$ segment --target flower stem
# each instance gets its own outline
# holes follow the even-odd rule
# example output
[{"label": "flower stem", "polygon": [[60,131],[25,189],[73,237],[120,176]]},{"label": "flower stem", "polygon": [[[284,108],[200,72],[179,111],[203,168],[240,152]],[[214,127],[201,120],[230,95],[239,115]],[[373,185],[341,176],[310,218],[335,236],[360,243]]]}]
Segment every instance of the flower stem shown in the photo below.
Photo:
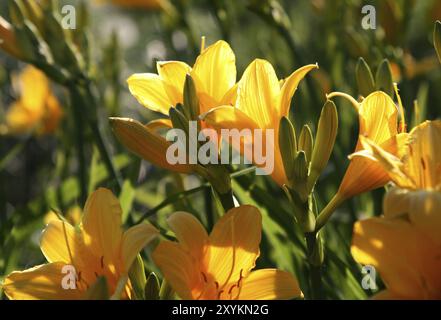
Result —
[{"label": "flower stem", "polygon": [[317,218],[316,223],[316,232],[318,231],[324,226],[331,216],[336,209],[338,207],[344,202],[345,198],[343,197],[337,192],[331,200],[326,206],[320,213]]},{"label": "flower stem", "polygon": [[75,136],[77,153],[79,170],[80,197],[80,203],[84,205],[86,201],[88,192],[87,172],[85,155],[84,146],[84,131],[83,118],[82,113],[78,106],[81,104],[81,97],[79,97],[77,90],[73,89],[71,91],[71,107],[74,120],[75,128]]},{"label": "flower stem", "polygon": [[319,299],[323,299],[322,280],[322,263],[320,262],[319,264],[312,262],[312,258],[314,254],[314,251],[317,246],[317,236],[315,232],[305,234],[307,245],[307,253],[309,260],[310,272],[309,277],[310,275],[311,294],[311,298],[315,300]]}]

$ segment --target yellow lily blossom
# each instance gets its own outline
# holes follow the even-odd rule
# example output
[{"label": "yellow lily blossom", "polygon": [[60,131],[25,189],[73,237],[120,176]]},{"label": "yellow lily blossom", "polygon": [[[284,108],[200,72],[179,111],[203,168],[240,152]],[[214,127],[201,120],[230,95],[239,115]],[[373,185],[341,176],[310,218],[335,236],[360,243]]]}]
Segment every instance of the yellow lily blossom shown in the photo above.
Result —
[{"label": "yellow lily blossom", "polygon": [[365,220],[357,223],[354,228],[354,235],[352,247],[352,254],[358,262],[375,266],[379,270],[388,290],[379,293],[376,297],[382,299],[441,299],[441,236],[441,152],[438,147],[441,140],[441,120],[424,122],[413,129],[410,133],[405,145],[405,153],[400,157],[395,156],[368,139],[363,137],[361,141],[366,151],[361,155],[376,162],[386,170],[394,184],[394,188],[387,192],[383,203],[384,217]]},{"label": "yellow lily blossom", "polygon": [[280,121],[283,116],[288,116],[292,97],[301,81],[309,71],[319,67],[315,64],[312,64],[304,66],[293,72],[290,76],[283,80],[279,81],[273,67],[268,61],[260,59],[255,59],[247,68],[238,84],[237,99],[235,105],[226,105],[215,108],[203,115],[203,120],[211,126],[217,129],[225,128],[230,129],[236,128],[239,130],[248,129],[252,130],[257,129],[265,130],[270,129],[274,129],[274,169],[271,175],[274,180],[280,185],[286,184],[288,180],[285,173],[279,146],[279,142],[278,138]]},{"label": "yellow lily blossom", "polygon": [[179,242],[165,241],[161,242],[153,253],[153,259],[161,270],[165,278],[181,299],[290,299],[303,296],[295,278],[289,273],[275,269],[266,269],[251,271],[255,266],[255,262],[259,255],[259,246],[261,238],[262,220],[261,215],[257,208],[248,205],[244,205],[230,210],[218,221],[209,236],[201,224],[193,215],[183,212],[178,212],[169,217],[168,222],[171,229],[175,234]]},{"label": "yellow lily blossom", "polygon": [[10,107],[6,115],[6,126],[9,133],[16,134],[20,134],[29,132],[35,129],[38,134],[49,134],[54,132],[57,128],[62,116],[62,110],[58,101],[51,91],[49,81],[44,73],[32,66],[27,66],[18,76],[17,86],[21,95],[18,101],[14,102]]},{"label": "yellow lily blossom", "polygon": [[13,31],[11,26],[4,18],[0,16],[0,49],[13,56],[21,60],[22,56],[22,55],[19,48],[14,31]]},{"label": "yellow lily blossom", "polygon": [[384,201],[385,216],[391,218],[407,215],[412,224],[431,237],[434,242],[441,246],[441,151],[439,147],[441,140],[441,120],[427,121],[419,125],[412,130],[405,145],[405,153],[401,157],[397,157],[368,139],[362,139],[367,151],[362,156],[367,157],[375,161],[387,171],[395,187],[386,194]]},{"label": "yellow lily blossom", "polygon": [[[140,250],[158,234],[157,230],[149,224],[139,224],[123,232],[121,227],[122,221],[122,211],[118,200],[109,189],[100,188],[89,196],[84,209],[84,214],[80,225],[75,227],[67,222],[59,220],[52,220],[44,230],[40,242],[41,249],[48,262],[21,272],[13,272],[4,279],[3,289],[8,299],[84,299],[88,288],[93,285],[99,276],[104,276],[107,281],[110,294],[119,294],[123,297],[131,298],[131,285],[128,279],[128,271]],[[75,288],[64,289],[61,284],[67,273],[62,271],[66,265],[73,266],[75,273]]]},{"label": "yellow lily blossom", "polygon": [[157,68],[158,74],[150,73],[138,74],[134,74],[127,80],[130,92],[141,104],[153,111],[161,112],[165,115],[169,115],[169,109],[179,103],[183,103],[183,94],[185,78],[189,73],[195,82],[197,94],[200,102],[200,113],[204,113],[214,107],[222,105],[230,105],[234,104],[236,96],[236,75],[235,56],[229,45],[224,41],[220,40],[207,48],[203,49],[192,68],[184,62],[178,61],[163,61],[157,62]]},{"label": "yellow lily blossom", "polygon": [[[368,96],[360,103],[346,94],[336,93],[328,95],[328,99],[339,94],[351,100],[359,116],[359,138],[354,153],[349,156],[350,162],[342,181],[336,194],[333,198],[323,210],[322,213],[323,220],[326,220],[335,209],[345,200],[354,196],[383,186],[390,181],[390,177],[386,170],[379,164],[368,157],[363,156],[366,151],[362,142],[363,137],[367,138],[373,141],[389,152],[396,155],[402,155],[404,151],[404,143],[408,135],[403,132],[400,133],[398,127],[398,110],[392,99],[385,93],[381,91],[377,91],[372,93]],[[405,126],[404,122],[401,121],[401,131]]]},{"label": "yellow lily blossom", "polygon": [[386,288],[375,295],[375,299],[441,299],[441,247],[423,232],[404,219],[400,218],[384,218],[373,218],[357,222],[354,227],[353,241],[351,251],[354,259],[360,263],[373,266],[381,276]]},{"label": "yellow lily blossom", "polygon": [[[214,107],[225,104],[234,104],[236,96],[236,78],[235,55],[226,41],[220,41],[202,50],[192,68],[182,61],[163,61],[157,63],[158,74],[149,73],[132,75],[128,80],[129,90],[140,103],[151,110],[168,116],[170,108],[183,101],[184,82],[187,74],[190,74],[195,84],[200,104],[200,113],[205,112]],[[166,152],[171,143],[160,135],[160,130],[172,128],[171,120],[167,119],[154,120],[145,125],[135,120],[127,118],[111,118],[110,120],[113,130],[120,141],[132,152],[146,160],[165,169],[182,173],[189,173],[195,170],[195,165],[182,164],[170,165],[166,158]]]}]

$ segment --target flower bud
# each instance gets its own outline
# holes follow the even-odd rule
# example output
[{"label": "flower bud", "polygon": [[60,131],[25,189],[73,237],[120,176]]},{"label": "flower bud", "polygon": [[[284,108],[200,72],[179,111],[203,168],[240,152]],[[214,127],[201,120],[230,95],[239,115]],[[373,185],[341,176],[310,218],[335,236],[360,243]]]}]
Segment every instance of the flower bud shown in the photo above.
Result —
[{"label": "flower bud", "polygon": [[365,60],[361,57],[360,57],[357,63],[355,71],[356,75],[356,79],[358,87],[359,92],[362,96],[366,97],[371,93],[375,91],[375,85],[372,73],[370,69]]}]

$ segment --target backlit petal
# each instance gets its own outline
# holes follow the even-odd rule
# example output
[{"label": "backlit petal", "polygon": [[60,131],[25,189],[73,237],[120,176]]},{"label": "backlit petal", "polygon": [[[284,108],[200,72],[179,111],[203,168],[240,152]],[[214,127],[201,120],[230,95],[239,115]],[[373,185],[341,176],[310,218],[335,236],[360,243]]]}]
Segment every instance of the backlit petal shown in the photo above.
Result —
[{"label": "backlit petal", "polygon": [[160,112],[166,115],[168,115],[170,107],[174,106],[174,101],[170,99],[163,81],[159,75],[148,73],[143,74],[135,74],[130,77],[127,81],[129,89],[132,95],[137,99],[139,103],[153,111]]},{"label": "backlit petal", "polygon": [[146,223],[142,223],[134,226],[129,229],[124,233],[122,241],[122,258],[125,271],[129,270],[134,260],[140,251],[151,241],[160,233],[156,228],[151,225]]},{"label": "backlit petal", "polygon": [[190,73],[191,69],[186,63],[178,61],[162,61],[157,63],[157,70],[159,75],[163,81],[163,83],[170,100],[173,106],[177,104],[178,102],[183,103],[183,92],[185,79],[186,75]]},{"label": "backlit petal", "polygon": [[[229,44],[224,41],[220,40],[205,49],[198,57],[191,72],[191,74],[196,84],[198,92],[203,92],[212,97],[215,102],[219,104],[227,92],[235,85],[236,79],[236,75],[235,56]],[[215,108],[216,105],[210,106]]]},{"label": "backlit petal", "polygon": [[82,293],[78,288],[74,289],[63,289],[62,284],[62,280],[67,274],[62,272],[63,268],[66,264],[59,262],[34,267],[21,272],[13,272],[6,277],[2,286],[5,293],[9,299],[26,300],[66,300],[81,299]]},{"label": "backlit petal", "polygon": [[311,64],[302,67],[293,72],[290,76],[285,79],[283,83],[278,101],[278,108],[277,112],[280,118],[283,116],[288,116],[291,100],[301,80],[312,70],[318,68],[318,64]]},{"label": "backlit petal", "polygon": [[243,300],[282,300],[291,299],[303,296],[297,281],[290,273],[274,269],[261,269],[250,273],[247,277],[242,280],[243,281],[238,299]]},{"label": "backlit petal", "polygon": [[77,265],[77,263],[82,263],[76,259],[81,259],[81,255],[84,250],[81,233],[68,223],[57,219],[58,220],[53,220],[47,225],[42,234],[40,242],[41,249],[48,262],[63,262],[69,264]]},{"label": "backlit petal", "polygon": [[256,59],[248,66],[239,82],[238,89],[238,95],[236,105],[240,110],[251,118],[262,128],[273,128],[277,126],[280,120],[278,114],[275,110],[280,89],[279,83],[274,69],[270,63],[266,60]]},{"label": "backlit petal", "polygon": [[351,251],[354,258],[360,263],[374,266],[380,274],[388,289],[403,297],[429,296],[435,291],[431,288],[439,288],[441,277],[438,270],[441,266],[437,247],[431,240],[406,221],[397,219],[374,218],[355,223],[353,240]]},{"label": "backlit petal", "polygon": [[201,261],[206,249],[208,242],[208,235],[205,229],[199,221],[194,216],[189,213],[183,212],[176,212],[167,219],[167,223],[175,234],[182,248],[188,252],[192,256],[197,260]]},{"label": "backlit petal", "polygon": [[99,258],[104,255],[104,264],[119,266],[122,235],[122,210],[118,200],[109,189],[100,188],[89,196],[85,205],[82,225],[84,232],[84,240],[85,244],[94,255]]},{"label": "backlit petal", "polygon": [[234,282],[239,280],[241,276],[244,277],[254,268],[256,259],[259,255],[259,246],[261,238],[262,220],[261,214],[257,208],[249,205],[242,205],[242,206],[231,209],[218,221],[209,237],[210,243],[209,262],[207,268],[208,277],[213,276],[221,287],[229,282]]},{"label": "backlit petal", "polygon": [[199,274],[199,267],[188,253],[177,243],[169,241],[162,241],[153,252],[152,257],[155,263],[160,269],[165,278],[181,299],[194,299],[198,297],[193,290],[201,286],[202,284],[201,274]]}]

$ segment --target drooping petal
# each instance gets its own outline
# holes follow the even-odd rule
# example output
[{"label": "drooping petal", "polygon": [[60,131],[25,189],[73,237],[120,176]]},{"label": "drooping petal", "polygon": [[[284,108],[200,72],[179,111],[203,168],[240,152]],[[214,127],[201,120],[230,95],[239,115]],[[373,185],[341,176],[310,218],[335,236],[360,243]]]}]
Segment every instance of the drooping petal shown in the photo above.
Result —
[{"label": "drooping petal", "polygon": [[209,277],[214,277],[221,287],[230,282],[238,281],[242,277],[246,277],[250,271],[255,266],[255,262],[259,254],[259,246],[261,238],[262,218],[259,210],[255,207],[248,205],[242,205],[242,206],[231,209],[216,223],[209,237],[210,243],[209,259],[206,271]]},{"label": "drooping petal", "polygon": [[122,259],[125,272],[129,270],[134,260],[140,251],[151,241],[159,234],[158,230],[150,224],[143,223],[134,226],[125,231],[123,235],[122,242]]},{"label": "drooping petal", "polygon": [[122,235],[122,210],[119,201],[110,190],[104,188],[100,188],[89,196],[85,205],[82,225],[85,245],[98,259],[103,259],[103,265],[115,266],[119,265]]},{"label": "drooping petal", "polygon": [[162,113],[165,115],[168,115],[170,107],[174,106],[174,101],[170,99],[163,81],[159,75],[148,73],[143,74],[135,74],[130,77],[127,81],[129,89],[132,95],[137,99],[139,103],[151,110]]},{"label": "drooping petal", "polygon": [[208,245],[208,235],[205,229],[202,225],[194,216],[189,213],[183,212],[176,212],[167,219],[167,223],[175,234],[182,248],[185,250],[198,261],[202,260]]},{"label": "drooping petal", "polygon": [[243,279],[238,300],[285,300],[303,296],[297,281],[290,273],[275,269],[262,269],[260,270],[252,271],[247,277]]},{"label": "drooping petal", "polygon": [[266,60],[256,59],[246,69],[238,85],[238,95],[236,103],[237,108],[254,120],[258,124],[260,128],[273,128],[277,126],[280,120],[278,117],[278,113],[274,111],[280,91],[279,83],[274,69],[270,63]]},{"label": "drooping petal", "polygon": [[63,289],[62,284],[63,278],[67,276],[67,272],[63,272],[63,268],[67,264],[59,262],[56,262],[34,267],[21,272],[17,271],[10,274],[4,279],[3,288],[6,295],[9,299],[20,300],[70,300],[81,299],[83,293],[81,292],[79,288],[73,289]]},{"label": "drooping petal", "polygon": [[282,116],[288,116],[291,100],[301,80],[312,70],[318,68],[318,64],[309,64],[311,65],[306,65],[300,68],[295,71],[288,77],[284,80],[278,100],[277,107],[278,108],[277,113],[281,119]]},{"label": "drooping petal", "polygon": [[235,55],[228,43],[221,40],[208,47],[198,56],[191,72],[191,75],[196,83],[198,93],[199,92],[204,92],[214,100],[217,104],[210,107],[214,107],[219,105],[226,93],[235,85],[236,79]]},{"label": "drooping petal", "polygon": [[167,160],[167,150],[170,144],[166,139],[137,121],[127,118],[111,118],[110,120],[112,128],[121,143],[132,152],[144,159],[162,168],[181,173],[190,173],[192,170],[192,166],[185,164],[170,164]]},{"label": "drooping petal", "polygon": [[398,219],[374,218],[358,222],[354,225],[354,233],[351,251],[354,258],[360,263],[373,266],[377,269],[386,285],[386,287],[404,298],[412,298],[429,296],[436,293],[436,289],[441,283],[441,276],[438,271],[441,265],[438,247],[425,235],[406,221]]},{"label": "drooping petal", "polygon": [[183,92],[185,79],[186,75],[190,73],[191,69],[186,63],[178,61],[162,61],[157,63],[157,70],[159,75],[163,81],[166,91],[173,106],[177,104],[178,102],[183,103]]},{"label": "drooping petal", "polygon": [[158,246],[153,253],[152,257],[156,265],[159,267],[165,278],[181,299],[194,299],[198,297],[197,287],[198,288],[202,287],[202,281],[199,267],[188,253],[177,243],[169,241],[163,241]]}]

